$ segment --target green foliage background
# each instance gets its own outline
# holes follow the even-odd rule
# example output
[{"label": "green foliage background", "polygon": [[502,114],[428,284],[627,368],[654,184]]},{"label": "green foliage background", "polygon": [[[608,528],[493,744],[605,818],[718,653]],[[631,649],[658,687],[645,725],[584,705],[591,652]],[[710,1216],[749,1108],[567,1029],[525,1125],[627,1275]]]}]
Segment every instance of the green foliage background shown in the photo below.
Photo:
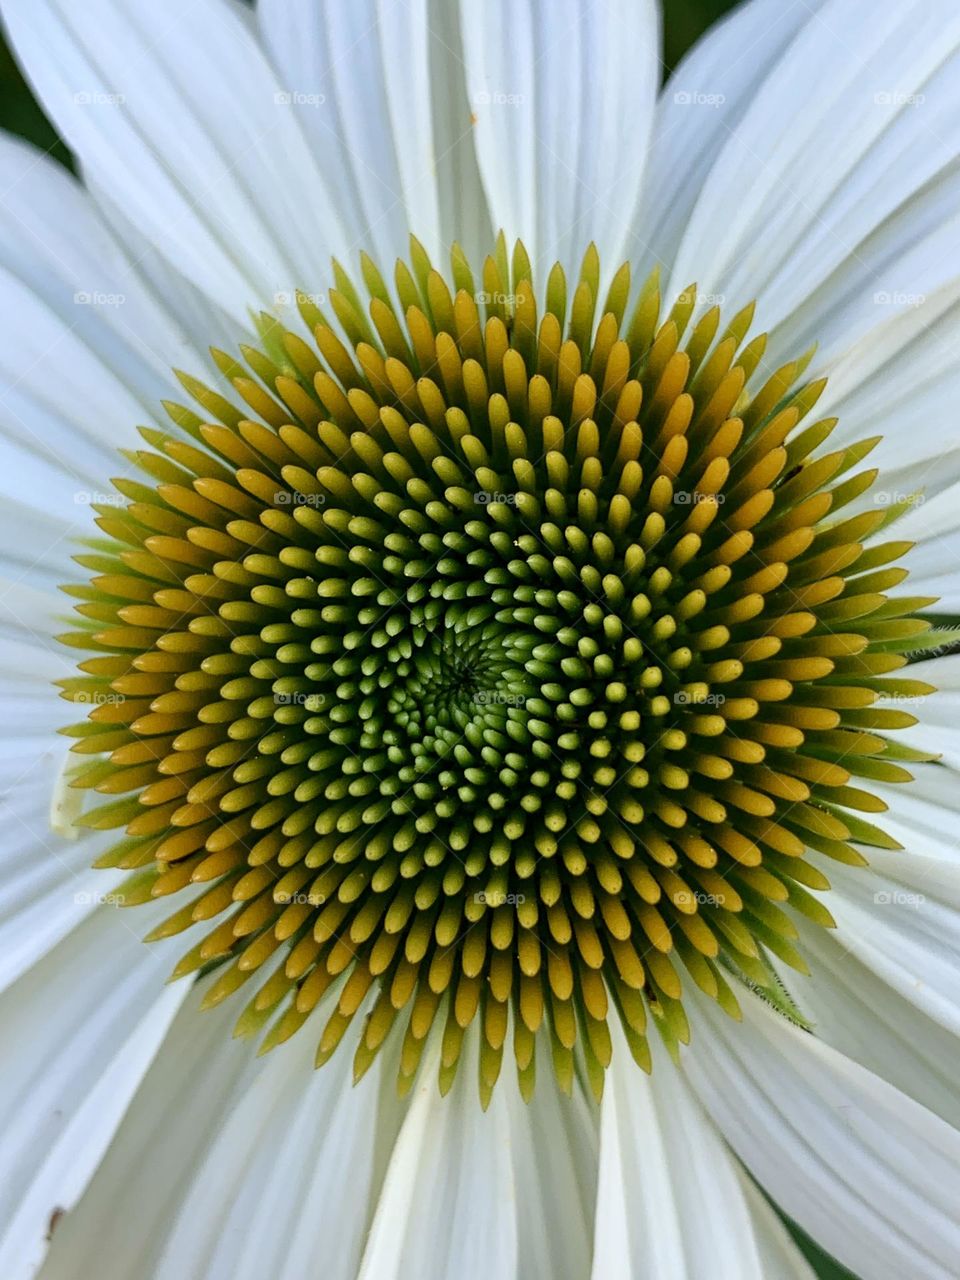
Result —
[{"label": "green foliage background", "polygon": [[[36,102],[0,34],[0,128],[24,137],[65,165],[71,166],[70,154]],[[664,61],[666,72],[674,67],[686,51],[709,26],[735,5],[735,0],[662,0],[664,15]],[[821,1280],[856,1280],[850,1273],[828,1258],[792,1224],[786,1222]]]}]

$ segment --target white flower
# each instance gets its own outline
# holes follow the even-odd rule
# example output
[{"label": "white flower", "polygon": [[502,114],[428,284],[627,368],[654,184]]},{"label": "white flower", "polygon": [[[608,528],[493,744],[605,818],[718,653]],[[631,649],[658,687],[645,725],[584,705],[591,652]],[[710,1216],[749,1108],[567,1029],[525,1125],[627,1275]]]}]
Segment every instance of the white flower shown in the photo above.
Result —
[{"label": "white flower", "polygon": [[[728,318],[755,298],[770,371],[819,342],[808,376],[830,374],[817,414],[838,414],[841,446],[876,434],[884,487],[871,510],[898,511],[915,596],[939,596],[944,619],[959,615],[960,171],[960,11],[947,1],[751,0],[709,33],[660,92],[658,15],[647,0],[261,0],[255,15],[232,0],[0,0],[10,39],[51,119],[76,155],[81,181],[11,137],[0,140],[0,457],[0,684],[4,697],[0,995],[0,1274],[6,1279],[279,1279],[766,1280],[813,1275],[769,1201],[862,1279],[946,1280],[960,1272],[960,1107],[954,1081],[960,1026],[960,879],[954,822],[960,803],[960,656],[927,657],[910,671],[939,690],[910,708],[918,722],[898,736],[916,781],[898,786],[868,766],[868,790],[889,804],[883,830],[904,849],[869,848],[869,868],[808,856],[829,870],[833,932],[795,914],[810,976],[787,979],[800,1012],[742,989],[740,1023],[685,986],[692,1036],[677,1069],[655,1031],[649,1077],[632,1063],[618,1020],[602,1104],[596,1106],[580,1063],[569,1099],[559,1091],[544,1049],[532,1102],[523,1102],[509,1060],[485,1112],[476,1099],[474,1047],[443,1099],[434,1082],[442,1047],[432,1035],[412,1094],[396,1098],[397,1041],[390,1041],[354,1088],[349,1052],[313,1071],[314,1039],[305,1031],[263,1059],[232,1034],[233,1002],[199,1012],[209,979],[163,985],[182,946],[139,939],[169,914],[160,903],[116,911],[122,872],[90,869],[111,842],[82,826],[51,681],[76,677],[69,651],[55,642],[77,536],[91,537],[90,504],[120,519],[107,488],[142,423],[162,423],[160,402],[183,397],[171,367],[210,379],[208,349],[258,341],[254,312],[289,313],[299,288],[313,309],[328,307],[332,256],[353,272],[362,250],[384,267],[407,254],[410,229],[439,264],[455,241],[479,265],[501,230],[525,243],[537,282],[559,260],[572,284],[589,242],[599,246],[604,289],[623,260],[638,283],[658,264],[667,304],[695,280],[698,312],[719,300]],[[668,703],[685,715],[730,712],[729,703],[699,685]],[[671,520],[728,519],[729,506],[687,491]],[[324,494],[282,492],[274,501],[308,522],[328,513]],[[467,517],[514,516],[515,499],[491,481]],[[526,715],[524,694],[473,697],[476,715]],[[501,887],[477,907],[520,911],[534,901]],[[523,295],[484,282],[481,302],[514,312]],[[79,688],[101,724],[124,707]],[[281,689],[275,705],[304,716],[303,694]],[[883,705],[897,711],[906,696],[891,683]],[[85,547],[87,572],[101,573],[98,548]]]}]

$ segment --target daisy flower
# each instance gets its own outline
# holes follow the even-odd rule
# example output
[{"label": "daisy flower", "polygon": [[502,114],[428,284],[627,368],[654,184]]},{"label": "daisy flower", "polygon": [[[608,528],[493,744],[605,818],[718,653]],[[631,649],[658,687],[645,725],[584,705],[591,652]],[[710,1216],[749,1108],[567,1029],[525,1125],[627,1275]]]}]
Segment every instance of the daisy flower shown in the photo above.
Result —
[{"label": "daisy flower", "polygon": [[547,1280],[798,1280],[813,1274],[780,1213],[863,1280],[944,1280],[960,1272],[960,1107],[953,1081],[958,1028],[957,726],[960,519],[957,86],[960,13],[944,0],[878,6],[865,0],[750,0],[710,32],[660,89],[659,14],[648,0],[261,0],[255,11],[230,0],[1,0],[8,37],[81,176],[8,137],[0,141],[2,316],[0,623],[3,694],[1,1275],[25,1277]]}]

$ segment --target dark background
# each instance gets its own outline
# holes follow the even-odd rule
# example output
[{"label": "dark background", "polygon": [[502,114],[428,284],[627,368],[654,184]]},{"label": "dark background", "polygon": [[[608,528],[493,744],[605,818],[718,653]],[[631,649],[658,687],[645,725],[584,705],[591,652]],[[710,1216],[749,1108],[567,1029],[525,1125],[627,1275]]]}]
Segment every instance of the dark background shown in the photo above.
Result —
[{"label": "dark background", "polygon": [[[0,128],[26,138],[67,166],[71,166],[70,152],[61,141],[31,94],[0,32]],[[664,15],[664,62],[668,70],[673,68],[685,52],[707,28],[723,14],[735,6],[736,0],[662,0]],[[821,1254],[798,1230],[788,1223],[821,1280],[856,1280],[847,1271]]]}]

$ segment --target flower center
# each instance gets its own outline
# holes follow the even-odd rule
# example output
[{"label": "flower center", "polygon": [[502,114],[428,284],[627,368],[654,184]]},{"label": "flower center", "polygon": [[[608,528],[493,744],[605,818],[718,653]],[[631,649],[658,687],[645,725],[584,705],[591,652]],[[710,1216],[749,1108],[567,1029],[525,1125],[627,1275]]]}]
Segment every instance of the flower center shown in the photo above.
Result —
[{"label": "flower center", "polygon": [[793,913],[832,924],[818,893],[830,884],[808,853],[863,864],[857,845],[898,847],[867,817],[885,808],[868,783],[909,780],[899,761],[919,757],[886,737],[914,717],[872,705],[880,694],[920,695],[930,687],[893,675],[930,626],[905,615],[931,601],[890,596],[906,572],[891,565],[905,545],[871,540],[898,509],[843,510],[869,489],[875,473],[855,469],[874,442],[824,451],[833,421],[805,422],[825,384],[803,380],[808,357],[762,373],[765,337],[747,339],[752,307],[721,326],[716,306],[694,321],[694,288],[662,319],[655,276],[627,314],[629,269],[618,272],[598,314],[600,263],[591,248],[571,297],[559,266],[551,272],[540,312],[523,246],[508,260],[502,237],[477,284],[459,251],[453,253],[453,294],[415,241],[411,269],[398,265],[394,297],[368,259],[362,261],[369,306],[338,266],[329,319],[304,296],[299,309],[315,345],[262,316],[263,349],[213,355],[246,407],[182,376],[201,412],[168,404],[176,433],[143,430],[150,448],[134,457],[148,481],[115,481],[128,506],[99,508],[106,545],[78,559],[94,576],[76,595],[81,628],[66,641],[90,654],[64,696],[95,705],[87,722],[68,730],[86,761],[74,783],[115,798],[83,815],[85,826],[126,831],[98,864],[127,869],[126,903],[175,894],[184,905],[150,936],[199,932],[175,973],[217,969],[206,1004],[255,983],[237,1030],[275,1046],[320,1011],[318,1064],[331,1055],[353,1022],[358,1076],[396,1031],[401,1087],[411,1085],[432,1027],[442,1037],[441,1088],[450,1086],[468,1035],[478,1044],[481,1097],[490,1097],[509,1033],[523,1092],[532,1091],[538,1044],[567,1088],[579,1060],[598,1093],[611,1053],[609,1018],[619,1018],[636,1061],[648,1068],[651,1025],[672,1046],[688,1038],[683,991],[695,985],[736,1015],[735,985],[747,983],[790,1012],[772,960],[803,970]]}]

